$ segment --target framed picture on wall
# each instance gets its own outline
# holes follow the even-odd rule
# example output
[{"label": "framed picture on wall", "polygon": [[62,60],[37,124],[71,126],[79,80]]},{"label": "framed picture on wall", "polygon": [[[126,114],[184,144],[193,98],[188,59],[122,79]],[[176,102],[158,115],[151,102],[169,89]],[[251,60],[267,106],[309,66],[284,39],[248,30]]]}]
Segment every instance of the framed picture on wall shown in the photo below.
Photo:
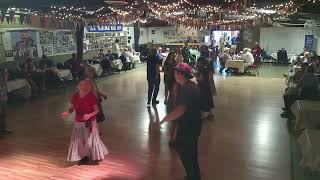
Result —
[{"label": "framed picture on wall", "polygon": [[6,50],[5,53],[6,57],[13,57],[13,50]]},{"label": "framed picture on wall", "polygon": [[42,48],[43,54],[48,56],[53,55],[53,45],[43,45]]}]

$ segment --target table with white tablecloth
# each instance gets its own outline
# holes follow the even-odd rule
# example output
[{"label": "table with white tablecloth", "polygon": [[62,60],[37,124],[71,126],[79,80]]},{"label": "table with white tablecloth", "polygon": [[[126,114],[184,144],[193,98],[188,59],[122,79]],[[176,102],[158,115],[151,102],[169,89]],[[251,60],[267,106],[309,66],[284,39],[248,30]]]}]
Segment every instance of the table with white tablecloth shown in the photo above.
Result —
[{"label": "table with white tablecloth", "polygon": [[101,65],[99,64],[90,64],[90,66],[94,68],[97,75],[99,77],[102,75],[103,71],[103,69]]},{"label": "table with white tablecloth", "polygon": [[61,79],[62,80],[71,80],[69,81],[73,80],[73,77],[71,71],[68,69],[59,69],[58,68],[57,73]]},{"label": "table with white tablecloth", "polygon": [[244,73],[244,67],[245,69],[244,64],[244,60],[233,60],[229,59],[231,60],[227,60],[225,66],[227,68],[237,68],[238,70],[238,72],[243,73]]},{"label": "table with white tablecloth", "polygon": [[[294,54],[287,54],[287,57],[289,60],[291,62],[293,58],[296,58],[296,55]],[[271,53],[271,57],[276,60],[278,59],[277,54],[278,53]]]},{"label": "table with white tablecloth", "polygon": [[45,73],[47,71],[53,71],[57,73],[61,80],[73,80],[73,76],[72,75],[71,70],[67,69],[58,69],[55,67],[50,67],[48,68],[40,69],[36,69],[36,72],[41,73]]},{"label": "table with white tablecloth", "polygon": [[26,79],[14,79],[16,80],[11,80],[7,82],[8,91],[9,93],[14,91],[18,94],[27,99],[31,97],[32,93],[32,91],[31,87]]},{"label": "table with white tablecloth", "polygon": [[302,157],[302,159],[300,161],[300,165],[304,167],[308,167],[312,169],[310,170],[316,171],[320,171],[320,140],[319,142],[320,136],[320,130],[308,130],[310,129],[303,131],[299,138],[298,139],[298,143],[301,151]]},{"label": "table with white tablecloth", "polygon": [[110,60],[110,64],[113,69],[121,71],[119,70],[122,70],[123,64],[121,60],[120,59],[116,59],[111,61]]},{"label": "table with white tablecloth", "polygon": [[308,129],[312,129],[319,128],[320,126],[320,101],[302,100],[297,100],[291,107],[291,109],[296,118],[296,124],[295,129],[297,130]]}]

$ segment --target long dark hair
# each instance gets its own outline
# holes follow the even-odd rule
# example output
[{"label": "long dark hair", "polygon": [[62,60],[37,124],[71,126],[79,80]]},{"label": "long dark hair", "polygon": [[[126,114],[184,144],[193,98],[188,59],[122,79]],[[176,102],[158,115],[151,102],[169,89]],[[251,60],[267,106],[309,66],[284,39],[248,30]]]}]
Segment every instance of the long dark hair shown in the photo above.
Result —
[{"label": "long dark hair", "polygon": [[171,62],[176,60],[172,57],[175,55],[175,52],[169,52],[169,54],[168,54],[164,64],[165,65],[169,64],[167,63],[173,63]]}]

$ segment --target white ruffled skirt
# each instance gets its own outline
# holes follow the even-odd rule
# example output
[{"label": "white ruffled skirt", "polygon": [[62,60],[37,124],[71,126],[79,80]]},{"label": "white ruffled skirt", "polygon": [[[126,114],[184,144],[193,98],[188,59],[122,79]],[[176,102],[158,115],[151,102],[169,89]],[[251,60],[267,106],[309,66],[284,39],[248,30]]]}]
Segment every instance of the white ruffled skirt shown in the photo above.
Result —
[{"label": "white ruffled skirt", "polygon": [[90,128],[86,128],[85,126],[85,122],[79,122],[75,121],[74,123],[74,127],[72,133],[69,149],[67,160],[72,162],[81,160],[82,158],[87,156],[92,160],[103,160],[108,153],[108,151],[106,147],[100,138],[99,131],[97,127],[97,124],[96,120],[92,121],[92,129],[90,133]]}]

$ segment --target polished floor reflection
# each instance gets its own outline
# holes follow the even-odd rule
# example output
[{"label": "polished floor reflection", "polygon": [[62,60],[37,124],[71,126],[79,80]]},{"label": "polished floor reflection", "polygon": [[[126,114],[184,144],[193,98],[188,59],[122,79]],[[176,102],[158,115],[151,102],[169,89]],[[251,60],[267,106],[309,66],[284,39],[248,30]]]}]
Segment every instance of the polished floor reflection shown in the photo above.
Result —
[{"label": "polished floor reflection", "polygon": [[[0,139],[0,179],[70,179],[89,180],[93,179],[116,180],[183,180],[185,173],[175,152],[171,151],[168,146],[168,130],[166,126],[158,129],[158,121],[165,116],[165,107],[162,102],[155,108],[147,109],[146,103],[147,88],[145,66],[136,70],[107,78],[99,81],[100,90],[108,94],[109,98],[103,105],[107,119],[102,125],[102,138],[111,153],[99,165],[85,166],[79,166],[65,161],[72,127],[72,117],[64,121],[60,120],[59,114],[68,107],[68,99],[73,91],[67,91],[62,94],[37,99],[9,108],[9,123],[14,132],[10,137]],[[199,158],[204,180],[290,180],[290,153],[289,138],[286,128],[286,122],[279,116],[282,104],[281,96],[284,88],[284,80],[279,78],[239,77],[229,77],[225,79],[217,77],[218,97],[215,98],[216,110],[214,122],[205,122],[200,142]],[[158,98],[163,102],[163,83]]]}]

